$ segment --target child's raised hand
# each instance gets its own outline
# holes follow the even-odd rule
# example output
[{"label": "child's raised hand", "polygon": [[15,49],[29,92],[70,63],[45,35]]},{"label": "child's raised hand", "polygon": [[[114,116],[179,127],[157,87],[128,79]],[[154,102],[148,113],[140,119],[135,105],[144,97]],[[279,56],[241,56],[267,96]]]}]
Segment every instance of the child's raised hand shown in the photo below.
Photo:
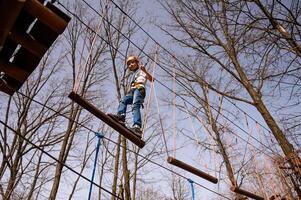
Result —
[{"label": "child's raised hand", "polygon": [[144,65],[142,64],[141,63],[140,68],[141,70],[145,72],[146,70]]}]

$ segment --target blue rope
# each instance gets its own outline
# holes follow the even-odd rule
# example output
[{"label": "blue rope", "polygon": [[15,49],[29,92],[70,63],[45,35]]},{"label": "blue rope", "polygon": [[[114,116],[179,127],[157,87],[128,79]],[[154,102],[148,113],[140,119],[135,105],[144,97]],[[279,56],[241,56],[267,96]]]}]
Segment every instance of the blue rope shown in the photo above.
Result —
[{"label": "blue rope", "polygon": [[89,192],[88,200],[92,199],[91,198],[92,190],[93,182],[95,174],[96,167],[98,154],[99,153],[100,145],[100,141],[104,136],[102,134],[95,132],[95,134],[98,139],[96,149],[95,159],[94,162],[94,166],[92,174],[90,187]]},{"label": "blue rope", "polygon": [[192,200],[195,200],[195,195],[193,183],[194,183],[193,180],[189,179],[187,179],[190,184],[192,193]]}]

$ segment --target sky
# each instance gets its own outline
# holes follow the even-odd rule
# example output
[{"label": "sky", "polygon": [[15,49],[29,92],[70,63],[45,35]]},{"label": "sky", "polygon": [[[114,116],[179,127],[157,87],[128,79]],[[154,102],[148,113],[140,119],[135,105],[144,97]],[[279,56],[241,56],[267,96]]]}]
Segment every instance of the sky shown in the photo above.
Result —
[{"label": "sky", "polygon": [[[175,49],[170,42],[170,38],[161,30],[156,26],[152,23],[154,22],[157,24],[167,24],[169,23],[167,14],[165,12],[158,2],[159,1],[153,0],[148,1],[146,0],[140,0],[138,5],[137,12],[137,17],[142,19],[141,25],[151,36],[163,46],[168,49],[174,51],[181,52],[183,49]],[[213,167],[214,158],[207,155],[199,155],[196,151],[195,147],[187,146],[177,153],[177,157],[190,164],[195,166],[199,166],[205,170],[206,166]],[[198,177],[188,174],[188,177],[215,191],[220,191],[224,189],[224,186],[211,184],[203,180]],[[138,30],[138,31],[132,39],[133,42],[137,44],[141,43],[147,36],[143,32],[142,30]],[[201,199],[207,199],[207,197],[215,197],[212,193],[199,187],[196,187],[196,191],[203,195],[200,195]],[[158,99],[163,98],[166,93],[166,91],[157,84],[156,88],[158,95]],[[259,117],[258,113],[252,108],[248,106],[241,104],[248,112],[254,114],[254,118],[258,119]],[[167,116],[171,116],[171,109],[167,107],[162,107],[160,111],[164,112]],[[155,178],[162,171],[158,171],[149,176],[150,179]],[[153,185],[153,187],[162,188],[163,181]],[[153,48],[155,44],[150,40],[148,46],[149,46],[148,50]],[[182,125],[179,123],[183,127],[192,131],[190,126],[186,125]],[[163,158],[162,163],[166,166],[168,165]],[[202,130],[199,134],[204,134],[205,130],[199,129],[197,130]],[[173,122],[169,121],[166,126],[168,126]],[[93,5],[93,0],[87,1]],[[175,169],[179,172],[183,174],[183,171]],[[169,148],[171,148],[171,142],[169,142]],[[162,101],[158,103],[162,106]],[[116,12],[120,12],[119,11],[116,7]],[[160,73],[160,69],[156,73]],[[250,138],[243,137],[248,140]],[[183,124],[187,123],[188,119]],[[163,187],[167,187],[165,184]],[[151,168],[152,166],[148,166]]]},{"label": "sky", "polygon": [[[159,3],[155,0],[140,0],[138,4],[137,13],[137,17],[142,19],[141,25],[149,34],[163,46],[171,50],[180,52],[182,49],[173,49],[172,43],[170,43],[170,38],[157,27],[152,23],[162,24],[160,23],[168,24],[169,22],[167,15]],[[177,157],[182,159],[186,162],[196,166],[201,166],[201,168],[206,170],[206,166],[213,167],[212,163],[216,158],[208,156],[201,155],[196,152],[196,148],[192,146],[188,146],[183,149],[177,153]],[[197,177],[179,170],[175,169],[178,172],[186,175],[190,178],[215,191],[220,191],[225,189],[219,185],[214,185],[207,182]],[[212,193],[205,190],[200,187],[195,187],[196,192],[200,195],[201,199],[207,199],[207,197],[215,197]],[[250,113],[253,117],[259,121],[262,121],[261,118],[254,108],[252,108],[243,104],[238,104]],[[160,106],[164,104],[159,100],[164,98],[167,93],[164,89],[157,84],[156,84]],[[147,37],[142,31],[143,30],[139,30],[133,39],[133,42],[139,43]],[[178,116],[179,119],[186,118],[183,124],[179,122],[179,126],[190,130],[193,132],[191,125],[184,125],[190,123],[190,122],[187,116]],[[148,177],[151,180],[157,178],[163,170],[160,170],[151,164],[149,164],[149,169],[155,168],[154,169],[158,170],[156,171]],[[152,182],[148,185],[152,185],[159,190],[166,191],[163,187],[169,187],[162,182],[155,184],[151,181]],[[172,115],[170,107],[162,106],[161,111],[166,114],[167,117]],[[205,134],[205,132],[199,125],[197,134]],[[154,43],[150,40],[148,49],[152,49],[154,47]],[[165,162],[165,158],[159,161],[166,166],[169,165]],[[92,167],[85,172],[89,177]],[[171,119],[166,126],[167,127],[171,125],[172,121]],[[86,0],[93,5],[94,0]],[[169,148],[172,148],[172,142],[169,142]],[[83,192],[84,197],[87,191]],[[87,181],[87,185],[85,184],[82,186],[84,187],[88,185]],[[159,69],[156,73],[160,73]],[[118,10],[116,7],[116,13]],[[165,172],[166,175],[169,172]],[[171,132],[169,130],[169,135]],[[254,126],[254,122],[252,125]]]}]

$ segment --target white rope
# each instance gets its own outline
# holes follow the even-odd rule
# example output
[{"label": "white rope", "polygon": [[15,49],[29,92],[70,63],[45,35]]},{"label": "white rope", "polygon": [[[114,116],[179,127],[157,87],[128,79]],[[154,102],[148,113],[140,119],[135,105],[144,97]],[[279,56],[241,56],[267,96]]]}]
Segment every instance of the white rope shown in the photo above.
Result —
[{"label": "white rope", "polygon": [[[147,115],[148,115],[151,104],[150,104],[152,99],[154,87],[154,81],[152,82],[150,82],[150,93],[149,97],[147,101],[146,109],[144,113],[144,118],[143,116],[144,121],[142,125],[142,139],[144,136],[144,130],[146,129],[147,125]],[[152,77],[154,78],[157,60],[157,57],[158,45],[156,45],[155,54],[154,63],[153,61],[153,66]]]},{"label": "white rope", "polygon": [[176,84],[175,79],[176,81],[175,65],[175,60],[173,59],[174,66],[173,69],[173,102],[172,100],[173,106],[173,157],[176,157],[176,132],[177,134],[176,125]]},{"label": "white rope", "polygon": [[[94,48],[94,46],[96,42],[97,37],[100,31],[100,28],[102,24],[104,16],[105,16],[107,9],[105,9],[102,14],[100,18],[99,22],[97,26],[97,28],[93,37],[92,43],[87,56],[86,59],[84,66],[84,71],[83,73],[80,73],[80,67],[78,67],[78,71],[75,76],[75,80],[73,88],[73,90],[76,94],[77,93],[79,88],[80,82],[83,77],[85,71],[86,73],[88,66],[88,61],[91,55]],[[81,76],[79,75],[81,74]],[[81,61],[80,62],[81,64]]]},{"label": "white rope", "polygon": [[153,92],[154,90],[154,95],[157,107],[157,111],[159,120],[162,133],[162,135],[166,151],[167,155],[168,157],[169,155],[169,150],[168,152],[167,142],[164,129],[163,126],[162,118],[161,117],[160,113],[159,104],[157,98],[155,87],[152,89],[154,89]]}]

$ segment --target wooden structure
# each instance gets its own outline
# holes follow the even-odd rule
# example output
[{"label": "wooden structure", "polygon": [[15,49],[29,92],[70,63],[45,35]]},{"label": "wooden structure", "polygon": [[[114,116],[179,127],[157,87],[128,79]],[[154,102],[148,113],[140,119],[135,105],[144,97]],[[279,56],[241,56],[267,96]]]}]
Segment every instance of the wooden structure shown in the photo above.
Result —
[{"label": "wooden structure", "polygon": [[135,144],[140,148],[142,148],[145,146],[145,142],[139,138],[131,131],[101,111],[99,110],[93,105],[85,100],[85,99],[74,92],[71,92],[68,97],[74,101],[88,111],[108,125]]},{"label": "wooden structure", "polygon": [[264,200],[264,198],[255,194],[239,188],[237,186],[233,186],[229,189],[232,191],[238,194],[240,194],[253,199],[260,200]]},{"label": "wooden structure", "polygon": [[169,156],[167,160],[167,162],[173,165],[183,169],[196,175],[211,182],[216,184],[218,181],[218,179],[217,178],[210,175],[200,170],[185,163],[170,156]]},{"label": "wooden structure", "polygon": [[1,0],[0,7],[0,91],[4,92],[12,96],[20,88],[37,66],[43,56],[56,39],[65,29],[71,18],[58,9],[58,8],[49,2],[44,6],[44,0]]}]

